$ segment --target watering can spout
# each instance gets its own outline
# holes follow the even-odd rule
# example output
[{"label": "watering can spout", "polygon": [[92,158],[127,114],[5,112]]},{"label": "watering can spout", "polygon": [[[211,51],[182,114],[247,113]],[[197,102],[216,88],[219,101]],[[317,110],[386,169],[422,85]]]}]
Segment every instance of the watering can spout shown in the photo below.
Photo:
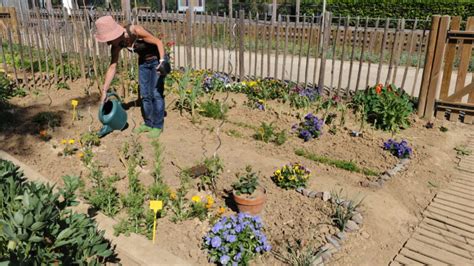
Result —
[{"label": "watering can spout", "polygon": [[[103,125],[102,129],[98,133],[99,137],[103,137],[108,134],[115,130],[122,130],[126,128],[127,124],[127,114],[123,107],[122,108],[122,103],[120,97],[114,92],[108,92],[107,95],[107,101],[100,105],[98,116],[99,120]],[[115,99],[110,99],[111,96]]]}]

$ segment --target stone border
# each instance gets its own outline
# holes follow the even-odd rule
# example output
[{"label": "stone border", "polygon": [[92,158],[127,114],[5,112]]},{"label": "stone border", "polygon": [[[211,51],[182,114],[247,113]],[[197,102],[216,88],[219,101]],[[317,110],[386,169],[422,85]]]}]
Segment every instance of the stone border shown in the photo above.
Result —
[{"label": "stone border", "polygon": [[376,181],[372,181],[364,180],[359,183],[361,187],[377,188],[382,188],[385,182],[390,180],[398,173],[403,170],[407,169],[407,165],[409,164],[410,160],[409,158],[405,158],[400,160],[399,161],[393,168],[386,171],[380,176],[378,178]]},{"label": "stone border", "polygon": [[[124,235],[116,236],[112,235],[114,231],[113,227],[117,222],[117,221],[99,212],[92,218],[96,221],[98,229],[106,231],[104,237],[110,241],[115,248],[122,265],[191,265],[193,264],[168,252],[159,247],[159,243],[153,245],[151,241],[147,239],[143,236],[131,233],[129,237],[125,237]],[[11,161],[23,171],[25,177],[30,181],[46,183],[53,185],[53,183],[42,175],[20,161],[3,150],[0,150],[0,159]],[[74,208],[76,212],[87,213],[89,205],[78,199],[79,205]]]},{"label": "stone border", "polygon": [[[327,243],[318,249],[321,254],[320,258],[314,262],[314,265],[324,265],[324,262],[328,262],[331,258],[333,254],[341,249],[343,244],[343,241],[347,238],[346,233],[355,232],[359,230],[363,222],[363,217],[357,210],[352,213],[352,218],[347,223],[345,228],[343,232],[339,232],[333,235],[326,235],[326,239]],[[318,192],[316,191],[312,191],[302,187],[300,187],[295,190],[304,196],[311,198],[318,198],[326,202],[330,202],[334,204],[338,204],[346,208],[353,202],[350,200],[339,199],[339,202],[336,202],[336,199],[332,197],[331,193],[327,191]]]}]

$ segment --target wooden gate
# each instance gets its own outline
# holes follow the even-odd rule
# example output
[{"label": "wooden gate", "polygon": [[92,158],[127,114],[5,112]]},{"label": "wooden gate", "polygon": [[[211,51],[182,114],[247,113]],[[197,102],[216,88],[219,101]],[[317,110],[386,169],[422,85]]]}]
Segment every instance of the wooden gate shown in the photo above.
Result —
[{"label": "wooden gate", "polygon": [[433,16],[425,62],[419,100],[418,116],[428,119],[432,119],[435,114],[437,118],[446,118],[452,121],[460,121],[470,124],[474,122],[474,75],[472,67],[474,66],[473,46],[474,36],[474,17],[469,17],[466,22],[462,21],[460,17],[438,16]]}]

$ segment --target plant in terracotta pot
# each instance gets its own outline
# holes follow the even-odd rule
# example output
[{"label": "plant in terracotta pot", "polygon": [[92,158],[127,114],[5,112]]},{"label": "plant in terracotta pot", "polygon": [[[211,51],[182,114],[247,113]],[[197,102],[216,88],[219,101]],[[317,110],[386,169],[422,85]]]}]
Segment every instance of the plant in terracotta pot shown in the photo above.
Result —
[{"label": "plant in terracotta pot", "polygon": [[232,185],[233,189],[233,197],[239,211],[240,212],[246,212],[253,215],[259,214],[262,210],[264,206],[266,199],[266,190],[259,186],[258,177],[258,173],[253,172],[251,166],[247,166],[244,174],[236,174],[239,180]]}]

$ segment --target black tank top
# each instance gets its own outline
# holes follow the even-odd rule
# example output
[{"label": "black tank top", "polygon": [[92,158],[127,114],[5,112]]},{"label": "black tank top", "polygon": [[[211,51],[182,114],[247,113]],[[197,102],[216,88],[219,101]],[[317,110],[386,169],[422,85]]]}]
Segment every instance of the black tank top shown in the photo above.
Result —
[{"label": "black tank top", "polygon": [[130,27],[132,25],[127,25],[126,29],[128,34],[130,37],[134,36],[135,40],[131,47],[127,47],[128,50],[132,52],[137,53],[139,56],[139,62],[140,64],[146,61],[156,59],[160,60],[160,57],[158,49],[156,45],[145,42],[143,39],[138,39],[136,35],[132,33],[131,34]]}]

